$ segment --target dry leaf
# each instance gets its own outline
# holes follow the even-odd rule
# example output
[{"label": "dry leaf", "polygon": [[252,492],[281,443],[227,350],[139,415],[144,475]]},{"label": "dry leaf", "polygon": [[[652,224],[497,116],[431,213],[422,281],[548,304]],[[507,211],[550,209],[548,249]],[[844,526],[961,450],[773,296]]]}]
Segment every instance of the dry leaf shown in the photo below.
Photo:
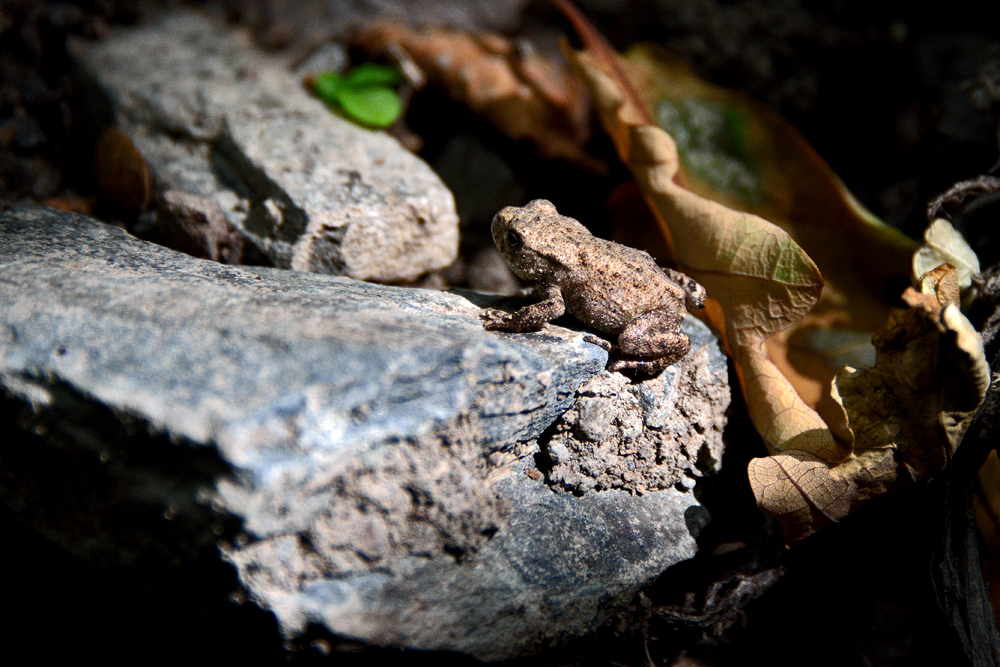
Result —
[{"label": "dry leaf", "polygon": [[956,267],[949,263],[939,265],[932,270],[922,274],[919,280],[920,292],[925,295],[933,296],[940,304],[959,303],[960,297],[960,291],[958,275]]},{"label": "dry leaf", "polygon": [[883,223],[860,204],[805,139],[775,111],[741,93],[714,86],[698,79],[681,59],[655,46],[639,45],[628,50],[621,65],[655,119],[676,140],[682,163],[676,180],[688,190],[738,210],[756,214],[784,229],[818,266],[826,287],[817,305],[797,323],[766,341],[768,354],[807,405],[817,411],[837,434],[843,436],[843,424],[837,422],[840,413],[829,393],[830,382],[841,366],[826,349],[809,344],[820,339],[815,332],[838,331],[845,337],[870,338],[888,316],[892,298],[906,283],[915,242]]},{"label": "dry leaf", "polygon": [[918,280],[926,273],[945,263],[953,265],[957,270],[957,284],[962,289],[968,288],[972,282],[972,276],[980,272],[978,257],[960,233],[945,219],[937,218],[926,229],[924,235],[925,242],[914,255],[912,261],[913,276]]},{"label": "dry leaf", "polygon": [[[591,50],[571,55],[593,96],[604,126],[612,137],[622,160],[630,167],[659,221],[673,254],[682,269],[704,285],[710,297],[706,310],[708,318],[724,336],[727,348],[735,361],[753,422],[773,452],[786,448],[805,449],[836,459],[842,450],[818,415],[804,403],[790,383],[768,358],[763,341],[800,320],[817,303],[824,284],[815,264],[784,230],[756,215],[734,210],[683,188],[676,181],[680,165],[675,142],[664,130],[652,124],[642,101],[629,95],[630,87],[620,71],[609,48],[594,49],[595,32],[584,38]],[[577,30],[588,29],[580,23]]]},{"label": "dry leaf", "polygon": [[514,139],[532,139],[541,155],[551,158],[563,158],[592,169],[602,169],[603,164],[585,152],[583,148],[590,136],[588,99],[585,89],[563,66],[542,56],[525,42],[515,42],[494,33],[471,34],[441,29],[413,29],[397,24],[383,23],[359,32],[355,37],[357,43],[369,50],[381,54],[403,51],[421,70],[428,81],[447,90],[451,96],[485,117],[505,134]]},{"label": "dry leaf", "polygon": [[95,147],[93,169],[95,184],[102,199],[113,205],[123,214],[134,217],[147,210],[151,203],[153,192],[153,180],[145,159],[129,138],[120,129],[109,126],[100,133]]},{"label": "dry leaf", "polygon": [[[934,284],[934,298],[908,291],[911,307],[894,314],[888,327],[875,339],[875,366],[862,370],[846,369],[831,393],[813,376],[816,404],[821,393],[827,396],[825,420],[804,400],[788,377],[794,376],[786,355],[792,330],[808,314],[815,325],[847,324],[851,330],[877,329],[871,318],[888,312],[881,293],[897,279],[906,279],[912,243],[887,229],[853,199],[827,167],[791,128],[770,118],[751,134],[794,163],[789,171],[775,161],[766,179],[787,180],[783,190],[759,189],[757,202],[746,199],[747,190],[721,193],[683,169],[675,140],[658,126],[604,39],[564,0],[554,0],[582,35],[588,50],[572,55],[594,97],[601,119],[651,205],[678,263],[708,289],[707,317],[721,331],[740,378],[751,419],[773,455],[750,462],[750,481],[762,510],[779,518],[789,543],[843,517],[872,498],[912,479],[923,479],[940,469],[954,448],[970,414],[983,398],[988,371],[979,337],[954,305],[941,306],[936,297],[941,280]],[[796,240],[812,245],[838,281],[815,310],[823,285],[819,270]],[[737,207],[769,211],[782,219],[787,231],[745,210],[733,210]],[[904,424],[912,411],[919,412],[920,428]],[[702,196],[698,191],[726,200],[732,208]],[[688,92],[701,89],[688,79]],[[807,182],[805,186],[791,185],[796,178]]]},{"label": "dry leaf", "polygon": [[[871,498],[910,482],[926,480],[944,468],[961,439],[970,419],[984,398],[991,379],[981,339],[954,302],[938,301],[936,287],[926,295],[909,288],[903,296],[908,308],[894,309],[885,328],[875,336],[876,364],[866,369],[846,368],[837,375],[832,395],[843,406],[853,438],[853,452],[841,462],[826,460],[808,452],[786,451],[776,456],[752,460],[747,471],[760,508],[780,520],[786,541],[793,542],[861,507]],[[941,282],[954,279],[954,266],[937,274]]]},{"label": "dry leaf", "polygon": [[84,197],[76,195],[65,195],[49,198],[43,201],[43,205],[60,210],[87,215],[92,215],[96,200],[92,197]]}]

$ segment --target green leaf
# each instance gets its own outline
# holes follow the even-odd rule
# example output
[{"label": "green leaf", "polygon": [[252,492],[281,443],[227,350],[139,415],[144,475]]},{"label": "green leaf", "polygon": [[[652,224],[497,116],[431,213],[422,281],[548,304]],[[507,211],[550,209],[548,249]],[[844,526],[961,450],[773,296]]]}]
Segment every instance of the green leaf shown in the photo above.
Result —
[{"label": "green leaf", "polygon": [[402,76],[400,72],[394,67],[385,66],[374,63],[363,63],[349,72],[346,76],[346,83],[350,86],[354,88],[375,85],[394,86],[401,82]]},{"label": "green leaf", "polygon": [[373,127],[382,128],[389,127],[398,120],[402,113],[402,103],[397,93],[390,88],[383,86],[367,86],[359,88],[346,87],[341,90],[339,96],[339,103],[344,112],[353,119],[363,124]]},{"label": "green leaf", "polygon": [[336,104],[339,98],[339,94],[344,84],[343,77],[335,72],[329,71],[320,74],[316,76],[313,84],[314,91],[318,97],[329,104]]}]

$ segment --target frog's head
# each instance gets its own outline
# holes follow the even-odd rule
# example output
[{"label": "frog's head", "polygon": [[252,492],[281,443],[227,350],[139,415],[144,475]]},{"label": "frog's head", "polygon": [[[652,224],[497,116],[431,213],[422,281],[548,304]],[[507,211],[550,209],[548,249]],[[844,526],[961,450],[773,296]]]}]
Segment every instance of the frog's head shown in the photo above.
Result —
[{"label": "frog's head", "polygon": [[579,239],[590,234],[586,228],[574,219],[558,214],[555,206],[547,200],[537,198],[523,207],[506,206],[494,216],[491,227],[492,236],[496,245],[507,264],[518,277],[524,280],[537,282],[548,281],[565,262],[562,257],[566,250],[575,248]]}]

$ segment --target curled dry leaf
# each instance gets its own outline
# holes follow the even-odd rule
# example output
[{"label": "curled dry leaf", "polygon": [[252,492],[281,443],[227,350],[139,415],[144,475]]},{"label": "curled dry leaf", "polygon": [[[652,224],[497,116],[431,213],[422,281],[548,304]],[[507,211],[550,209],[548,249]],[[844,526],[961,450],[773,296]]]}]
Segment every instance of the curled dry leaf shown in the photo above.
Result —
[{"label": "curled dry leaf", "polygon": [[516,42],[494,33],[471,34],[441,29],[412,29],[398,24],[382,23],[355,34],[355,42],[375,54],[406,54],[408,62],[417,64],[428,81],[447,90],[451,96],[486,118],[505,134],[514,139],[531,139],[544,157],[566,159],[591,169],[602,169],[603,164],[585,152],[583,147],[589,138],[589,104],[586,91],[564,66],[545,57],[523,42]]},{"label": "curled dry leaf", "polygon": [[680,162],[674,139],[651,121],[648,112],[618,68],[615,53],[595,41],[601,38],[587,25],[577,23],[590,50],[570,55],[590,89],[603,123],[614,141],[620,157],[631,169],[657,217],[674,256],[682,268],[705,286],[710,298],[705,310],[710,320],[724,336],[727,348],[736,364],[754,425],[775,452],[797,442],[800,449],[810,449],[838,458],[841,449],[817,414],[804,403],[788,380],[769,359],[763,341],[799,321],[817,303],[824,284],[817,267],[786,231],[754,214],[738,211],[699,195],[677,184]]},{"label": "curled dry leaf", "polygon": [[677,180],[684,188],[732,208],[760,216],[785,230],[816,264],[826,286],[816,306],[799,321],[766,340],[767,353],[806,404],[817,411],[838,437],[846,437],[838,408],[828,392],[833,377],[841,367],[841,350],[824,344],[830,340],[817,332],[834,332],[858,345],[857,356],[872,356],[870,345],[863,345],[888,317],[890,301],[906,285],[911,257],[916,243],[882,222],[859,203],[807,141],[776,112],[741,93],[714,86],[698,79],[680,58],[650,44],[631,47],[622,60],[622,68],[656,121],[676,140],[681,159]]},{"label": "curled dry leaf", "polygon": [[[794,328],[840,326],[849,330],[874,331],[889,313],[885,292],[897,281],[906,280],[914,244],[890,230],[858,204],[804,140],[774,114],[741,102],[743,140],[764,145],[746,154],[763,157],[753,172],[759,178],[758,199],[706,180],[685,165],[672,136],[654,124],[646,101],[634,88],[622,62],[593,28],[565,0],[555,0],[583,37],[588,50],[570,55],[589,86],[603,123],[655,213],[674,256],[683,269],[704,284],[710,297],[705,314],[722,333],[742,384],[750,416],[773,456],[752,461],[748,472],[760,508],[780,519],[789,544],[844,516],[872,498],[912,479],[924,479],[945,464],[969,416],[984,396],[985,360],[980,340],[958,309],[910,290],[911,308],[894,313],[887,328],[875,339],[875,367],[843,372],[831,393],[821,377],[803,377],[788,363],[787,342]],[[688,75],[671,81],[680,84],[676,95],[722,95]],[[920,411],[920,427],[903,424],[915,409]],[[823,277],[803,245],[813,248],[824,270]],[[836,280],[819,301],[827,274]],[[754,214],[757,210],[772,215],[780,227]],[[823,419],[815,409],[827,395]],[[728,105],[735,95],[720,98]]]},{"label": "curled dry leaf", "polygon": [[53,208],[79,214],[88,215],[92,215],[96,200],[92,197],[83,197],[75,195],[66,195],[49,198],[43,201],[43,205]]},{"label": "curled dry leaf", "polygon": [[129,138],[119,128],[108,126],[100,133],[95,146],[93,165],[93,173],[96,186],[101,198],[112,205],[125,215],[134,217],[147,210],[151,203],[153,192],[153,182],[151,173],[145,159]]},{"label": "curled dry leaf", "polygon": [[924,243],[913,256],[912,263],[913,277],[919,280],[926,273],[935,269],[940,265],[948,263],[957,269],[956,277],[959,288],[964,289],[972,284],[972,276],[981,272],[978,257],[961,234],[945,218],[936,218],[926,229],[924,235]]},{"label": "curled dry leaf", "polygon": [[923,293],[908,288],[902,297],[909,307],[893,310],[885,327],[874,338],[876,361],[874,367],[863,369],[845,368],[836,377],[832,395],[842,405],[853,437],[852,452],[839,462],[815,456],[811,451],[787,450],[777,455],[752,460],[749,466],[750,481],[760,508],[780,520],[786,541],[793,542],[831,522],[839,520],[874,497],[910,482],[925,480],[944,468],[961,439],[970,419],[984,398],[991,379],[981,339],[953,301],[939,301],[937,294],[948,294],[941,284],[954,281],[955,268],[949,265],[942,271],[927,275],[928,281],[938,280]]},{"label": "curled dry leaf", "polygon": [[931,270],[922,274],[919,281],[920,292],[925,295],[933,297],[941,304],[946,305],[950,303],[959,303],[960,293],[958,274],[956,267],[949,263],[944,263]]}]

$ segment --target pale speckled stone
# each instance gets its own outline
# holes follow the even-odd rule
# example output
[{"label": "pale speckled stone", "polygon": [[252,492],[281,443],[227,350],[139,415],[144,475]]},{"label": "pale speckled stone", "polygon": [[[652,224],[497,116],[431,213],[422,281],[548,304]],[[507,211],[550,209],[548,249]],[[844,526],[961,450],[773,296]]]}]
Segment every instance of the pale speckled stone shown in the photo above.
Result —
[{"label": "pale speckled stone", "polygon": [[159,190],[175,189],[216,200],[230,219],[275,266],[387,282],[410,280],[451,263],[457,255],[458,221],[452,194],[430,168],[384,132],[366,130],[335,115],[305,89],[300,78],[280,60],[255,49],[245,33],[231,31],[202,13],[180,11],[164,14],[150,24],[116,30],[97,43],[74,42],[75,55],[110,98],[119,124],[150,163]]}]

